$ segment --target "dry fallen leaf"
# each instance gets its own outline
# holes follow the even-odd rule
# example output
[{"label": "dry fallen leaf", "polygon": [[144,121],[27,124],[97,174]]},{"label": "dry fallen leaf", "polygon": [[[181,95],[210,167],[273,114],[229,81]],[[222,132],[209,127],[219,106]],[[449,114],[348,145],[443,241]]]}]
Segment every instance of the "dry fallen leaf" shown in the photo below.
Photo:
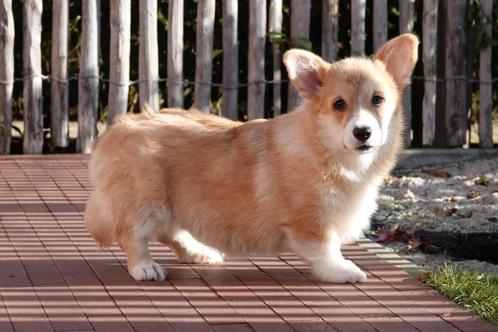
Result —
[{"label": "dry fallen leaf", "polygon": [[442,170],[433,169],[425,167],[422,167],[421,171],[424,173],[428,174],[435,177],[447,178],[451,176],[449,172]]},{"label": "dry fallen leaf", "polygon": [[468,200],[469,199],[472,199],[480,197],[483,193],[481,192],[473,191],[469,191],[467,195]]},{"label": "dry fallen leaf", "polygon": [[425,282],[427,280],[431,277],[431,273],[429,272],[424,272],[417,275],[417,280]]}]

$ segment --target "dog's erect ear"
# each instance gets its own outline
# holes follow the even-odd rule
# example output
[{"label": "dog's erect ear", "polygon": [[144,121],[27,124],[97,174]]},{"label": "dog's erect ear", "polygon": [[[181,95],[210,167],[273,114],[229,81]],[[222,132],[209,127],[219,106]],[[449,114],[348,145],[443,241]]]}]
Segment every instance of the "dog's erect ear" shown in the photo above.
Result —
[{"label": "dog's erect ear", "polygon": [[386,69],[391,75],[400,90],[403,90],[410,82],[410,78],[418,58],[418,50],[419,40],[414,34],[404,34],[390,40],[382,46],[374,57],[374,61],[376,60],[381,62],[385,65]]},{"label": "dog's erect ear", "polygon": [[320,88],[323,84],[323,80],[327,67],[327,63],[318,56],[308,51],[297,49],[291,49],[284,54],[283,61],[287,70],[289,79],[297,90],[301,97],[308,99],[313,99],[320,96]]}]

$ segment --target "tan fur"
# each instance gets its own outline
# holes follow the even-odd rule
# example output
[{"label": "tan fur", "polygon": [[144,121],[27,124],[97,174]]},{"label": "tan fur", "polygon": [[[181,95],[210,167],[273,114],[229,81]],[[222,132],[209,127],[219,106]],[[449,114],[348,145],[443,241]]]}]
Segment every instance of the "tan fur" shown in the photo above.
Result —
[{"label": "tan fur", "polygon": [[[404,87],[397,84],[397,77],[384,69],[394,65],[383,57],[384,48],[374,60],[352,58],[329,64],[305,51],[289,51],[284,59],[291,79],[305,100],[301,106],[289,113],[270,120],[260,120],[241,123],[195,111],[163,110],[158,114],[146,109],[142,114],[121,116],[99,141],[90,162],[90,176],[95,187],[87,204],[85,222],[89,231],[103,247],[117,241],[126,253],[130,272],[137,279],[163,279],[148,253],[147,242],[157,239],[170,246],[184,261],[217,262],[221,260],[207,245],[229,254],[272,253],[294,250],[312,264],[323,265],[320,260],[330,261],[331,274],[351,274],[329,278],[317,265],[315,271],[321,279],[342,282],[361,281],[365,278],[337,253],[340,243],[355,239],[368,224],[370,215],[375,209],[375,197],[383,178],[393,166],[399,147],[401,126],[400,93]],[[387,124],[388,135],[385,143],[369,156],[362,156],[335,142],[337,135],[330,128],[343,128],[359,106],[369,86],[379,88],[392,103],[392,110],[380,109],[371,110],[381,122],[386,111],[391,117]],[[413,35],[405,35],[387,44],[391,55],[397,48],[415,48],[418,41]],[[342,113],[332,110],[332,104],[338,94],[348,101],[348,110]],[[410,75],[416,60],[416,55],[405,64]],[[193,245],[188,233],[201,243]],[[400,84],[407,83],[404,76]],[[305,59],[312,59],[310,66]]]}]

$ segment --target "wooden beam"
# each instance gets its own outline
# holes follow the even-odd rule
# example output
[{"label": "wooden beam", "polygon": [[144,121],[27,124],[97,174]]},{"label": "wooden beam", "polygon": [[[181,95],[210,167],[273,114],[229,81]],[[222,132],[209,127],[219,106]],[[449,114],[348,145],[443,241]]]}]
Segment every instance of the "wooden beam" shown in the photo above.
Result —
[{"label": "wooden beam", "polygon": [[248,87],[247,110],[247,116],[249,120],[259,118],[263,118],[265,113],[265,83],[263,82],[265,78],[264,67],[265,69],[265,53],[266,31],[266,0],[251,0],[249,3],[249,38],[248,42],[249,46],[248,55]]},{"label": "wooden beam", "polygon": [[[399,26],[400,34],[409,33],[413,32],[414,18],[414,0],[399,0],[399,10],[400,14],[399,19]],[[404,147],[409,147],[411,143],[412,112],[411,105],[411,86],[408,86],[405,90],[403,96],[403,105],[405,122],[405,126],[403,134]]]},{"label": "wooden beam", "polygon": [[366,2],[366,0],[351,0],[351,55],[363,55],[365,51],[365,41],[366,37],[365,28]]},{"label": "wooden beam", "polygon": [[238,1],[230,0],[223,0],[223,45],[223,102],[222,115],[233,120],[238,120],[238,23]]},{"label": "wooden beam", "polygon": [[[291,23],[290,39],[291,47],[296,47],[309,49],[307,42],[309,39],[310,17],[311,7],[311,0],[291,0],[291,15],[290,19]],[[292,111],[300,102],[300,98],[295,88],[289,83],[288,92],[288,101],[287,110]]]},{"label": "wooden beam", "polygon": [[78,93],[78,130],[77,149],[79,152],[88,153],[92,152],[97,136],[97,122],[99,99],[98,83],[99,69],[98,58],[99,47],[98,43],[99,37],[98,22],[99,8],[97,0],[87,0],[82,2],[82,27],[81,38],[80,65]]},{"label": "wooden beam", "polygon": [[116,117],[127,112],[128,106],[130,59],[131,13],[131,0],[111,0],[110,7],[110,25],[111,29],[110,52],[110,59],[109,63],[110,69],[110,78],[108,102],[108,117],[107,122],[110,126]]},{"label": "wooden beam", "polygon": [[388,24],[387,19],[387,0],[373,0],[373,48],[374,52],[378,51],[381,46],[387,41],[387,28]]},{"label": "wooden beam", "polygon": [[322,58],[329,62],[337,61],[338,28],[339,16],[339,0],[322,0]]},{"label": "wooden beam", "polygon": [[24,80],[23,89],[24,122],[23,145],[23,153],[28,154],[42,154],[44,137],[43,136],[43,110],[41,56],[41,38],[42,24],[41,20],[43,8],[42,1],[32,0],[27,0],[23,2],[23,10],[24,14],[23,21],[23,75],[29,77]]},{"label": "wooden beam", "polygon": [[[282,80],[281,73],[281,58],[280,43],[275,41],[272,45],[272,79],[275,83],[272,85],[273,95],[273,117],[280,115],[282,113],[281,96],[281,83],[278,83]],[[269,27],[268,29],[270,33],[282,33],[282,22],[283,18],[282,5],[282,0],[271,0],[269,10],[269,21],[268,23]]]},{"label": "wooden beam", "polygon": [[157,27],[157,0],[139,1],[139,28],[140,32],[139,47],[139,97],[140,109],[142,110],[146,102],[153,111],[158,111],[160,107],[159,105],[158,72],[158,50]]},{"label": "wooden beam", "polygon": [[10,154],[12,120],[12,99],[14,72],[14,39],[15,35],[14,22],[12,10],[12,0],[0,0],[0,80],[7,82],[5,83],[0,83],[0,154]]},{"label": "wooden beam", "polygon": [[168,94],[167,99],[168,103],[168,107],[177,108],[184,108],[183,75],[183,51],[184,45],[183,41],[184,35],[183,31],[184,13],[184,0],[169,0],[168,9],[169,30],[168,31],[168,63],[167,70],[168,84],[167,88]]},{"label": "wooden beam", "polygon": [[[493,130],[492,107],[492,101],[493,85],[491,84],[492,80],[492,48],[489,42],[485,49],[481,50],[480,59],[480,63],[479,78],[481,82],[479,88],[480,96],[479,103],[480,107],[479,112],[479,137],[480,147],[485,148],[489,148],[493,147]],[[484,30],[491,41],[492,39],[492,30],[491,26],[493,11],[493,0],[481,0],[481,6],[484,17]]]},{"label": "wooden beam", "polygon": [[210,112],[212,65],[213,32],[214,28],[215,10],[215,0],[199,0],[197,6],[196,42],[196,66],[194,100],[194,107],[198,109],[201,112],[206,113]]},{"label": "wooden beam", "polygon": [[444,121],[446,136],[445,142],[448,147],[458,147],[466,144],[467,114],[467,83],[463,78],[466,74],[467,62],[465,50],[467,46],[466,39],[466,24],[467,0],[442,0],[443,10],[446,17],[445,42],[445,114]]},{"label": "wooden beam", "polygon": [[54,79],[51,80],[51,138],[53,146],[62,147],[66,147],[69,143],[68,101],[67,62],[68,56],[69,0],[53,0],[52,5],[52,39],[51,62],[51,75]]},{"label": "wooden beam", "polygon": [[423,54],[424,76],[426,80],[424,83],[424,91],[422,111],[423,135],[422,137],[424,146],[430,146],[434,145],[436,125],[436,107],[437,85],[436,81],[437,75],[437,58],[438,12],[439,0],[424,0],[423,7],[423,15],[422,19],[423,31]]}]

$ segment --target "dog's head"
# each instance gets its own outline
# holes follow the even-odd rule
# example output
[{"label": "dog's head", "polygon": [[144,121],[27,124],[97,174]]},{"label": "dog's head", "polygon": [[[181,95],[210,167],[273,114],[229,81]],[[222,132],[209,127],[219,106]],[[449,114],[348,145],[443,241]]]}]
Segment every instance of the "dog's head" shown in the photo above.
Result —
[{"label": "dog's head", "polygon": [[405,34],[389,41],[381,47],[373,59],[361,58],[347,58],[332,64],[326,62],[318,56],[308,51],[294,49],[287,51],[284,55],[284,60],[290,80],[299,93],[309,105],[308,109],[317,114],[321,139],[327,147],[335,151],[344,149],[353,154],[369,154],[383,145],[389,140],[391,120],[394,114],[399,108],[402,90],[410,83],[410,78],[417,59],[418,38],[411,34]]}]

